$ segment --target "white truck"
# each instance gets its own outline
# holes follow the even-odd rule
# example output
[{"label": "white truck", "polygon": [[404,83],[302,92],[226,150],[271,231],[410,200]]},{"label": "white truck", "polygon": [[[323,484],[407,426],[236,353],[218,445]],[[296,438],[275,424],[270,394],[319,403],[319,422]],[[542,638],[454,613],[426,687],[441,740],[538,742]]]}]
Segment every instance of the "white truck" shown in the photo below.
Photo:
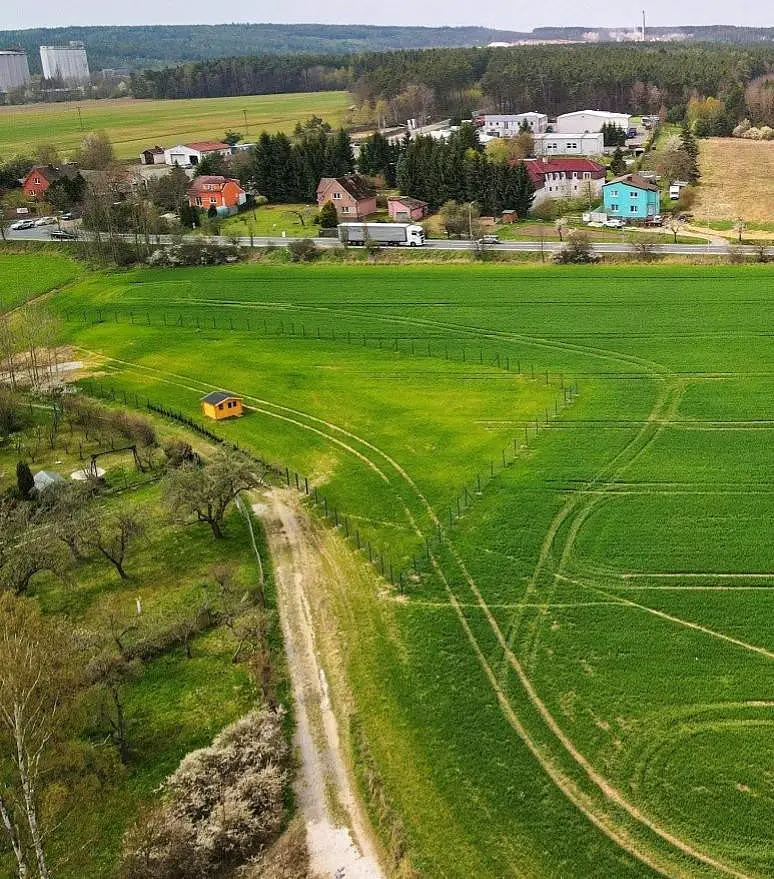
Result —
[{"label": "white truck", "polygon": [[394,246],[423,246],[425,242],[425,235],[423,227],[415,224],[397,223],[365,223],[350,222],[338,224],[338,230],[339,240],[345,244],[360,246],[365,245],[366,241],[371,241],[379,245]]}]

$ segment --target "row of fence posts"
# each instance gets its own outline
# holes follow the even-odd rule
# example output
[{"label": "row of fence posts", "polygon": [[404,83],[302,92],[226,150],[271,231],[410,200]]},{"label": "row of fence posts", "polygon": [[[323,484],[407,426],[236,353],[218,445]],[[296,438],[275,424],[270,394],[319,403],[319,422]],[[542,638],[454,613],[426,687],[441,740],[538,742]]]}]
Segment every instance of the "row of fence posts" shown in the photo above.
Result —
[{"label": "row of fence posts", "polygon": [[[450,348],[449,341],[441,336],[421,339],[409,336],[372,335],[347,331],[337,333],[334,327],[324,333],[318,325],[315,332],[308,333],[305,324],[299,324],[300,333],[296,332],[297,325],[293,322],[286,323],[280,320],[275,329],[270,328],[266,319],[252,320],[247,317],[243,326],[236,325],[232,315],[228,319],[228,326],[218,325],[216,315],[191,317],[190,328],[185,322],[185,314],[181,314],[173,321],[168,321],[166,313],[162,311],[162,320],[156,325],[168,328],[215,329],[235,331],[261,332],[267,337],[285,337],[342,342],[368,347],[372,345],[380,350],[408,355],[429,357],[497,367],[506,371],[528,375],[532,378],[543,377],[546,385],[550,383],[549,370],[537,370],[532,363],[522,372],[522,360],[497,352],[485,355],[484,345],[462,346],[457,350]],[[128,323],[135,326],[154,326],[150,311],[140,312],[138,316],[134,311],[125,312],[114,309],[96,309],[92,312],[79,312],[80,318],[74,318],[72,312],[65,310],[65,320],[70,321],[76,319],[85,326],[109,322],[109,315],[113,314],[113,322],[121,323],[121,316],[126,315]]]},{"label": "row of fence posts", "polygon": [[[236,443],[231,445],[272,473],[309,500],[328,523],[341,530],[345,538],[363,554],[379,573],[403,594],[411,582],[416,582],[432,568],[432,556],[443,544],[443,527],[453,527],[489,483],[510,466],[550,422],[553,413],[547,408],[542,426],[540,416],[524,424],[523,446],[520,437],[513,437],[512,446],[504,447],[499,458],[490,460],[489,467],[476,473],[475,479],[469,484],[465,484],[447,508],[441,513],[430,537],[424,539],[424,553],[412,554],[410,567],[406,569],[397,566],[393,558],[361,535],[358,528],[353,528],[349,517],[341,513],[316,486],[310,486],[309,478],[285,466],[274,465],[243,450]],[[216,444],[224,444],[226,440],[190,417],[133,394],[94,382],[84,382],[82,386],[97,397],[143,408],[183,425]],[[578,397],[578,384],[566,385],[561,378],[562,401],[556,397],[553,418]]]}]

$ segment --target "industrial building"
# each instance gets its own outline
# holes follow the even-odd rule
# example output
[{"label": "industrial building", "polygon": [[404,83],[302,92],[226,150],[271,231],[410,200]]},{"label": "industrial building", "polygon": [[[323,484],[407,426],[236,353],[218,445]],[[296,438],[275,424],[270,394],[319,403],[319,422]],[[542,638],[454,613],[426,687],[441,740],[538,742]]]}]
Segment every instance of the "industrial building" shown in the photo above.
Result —
[{"label": "industrial building", "polygon": [[0,50],[0,92],[7,92],[13,89],[26,86],[30,83],[30,74],[26,52],[19,50]]},{"label": "industrial building", "polygon": [[69,85],[79,85],[88,84],[90,76],[86,51],[82,43],[72,42],[67,47],[45,46],[40,46],[40,55],[43,77],[48,80],[60,80]]},{"label": "industrial building", "polygon": [[626,132],[631,124],[629,114],[596,110],[581,110],[574,112],[566,113],[558,116],[553,128],[554,133],[567,134],[590,133],[601,131],[605,124],[620,127]]},{"label": "industrial building", "polygon": [[595,133],[569,134],[557,134],[551,133],[535,134],[534,139],[534,153],[537,157],[574,155],[587,156],[600,156],[605,153],[604,136],[600,131]]}]

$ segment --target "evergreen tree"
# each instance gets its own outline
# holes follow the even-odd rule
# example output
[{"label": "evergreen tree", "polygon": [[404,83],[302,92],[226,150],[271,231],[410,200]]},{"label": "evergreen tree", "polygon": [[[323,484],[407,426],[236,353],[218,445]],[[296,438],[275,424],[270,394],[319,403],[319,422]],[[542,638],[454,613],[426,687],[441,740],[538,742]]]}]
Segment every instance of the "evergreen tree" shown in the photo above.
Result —
[{"label": "evergreen tree", "polygon": [[199,213],[195,208],[191,207],[187,200],[180,203],[179,212],[179,217],[181,226],[192,229],[200,226]]},{"label": "evergreen tree", "polygon": [[19,497],[26,500],[30,498],[31,493],[34,489],[34,479],[28,464],[23,461],[19,461],[16,468],[17,486]]},{"label": "evergreen tree", "polygon": [[520,162],[514,170],[516,175],[515,184],[516,195],[514,204],[507,207],[513,207],[516,211],[518,218],[524,218],[530,213],[535,196],[535,188],[530,176],[525,162]]},{"label": "evergreen tree", "polygon": [[328,176],[336,177],[351,173],[355,167],[355,163],[354,156],[349,136],[342,127],[333,136],[328,138],[328,160],[329,172]]},{"label": "evergreen tree", "polygon": [[698,163],[699,147],[689,122],[684,122],[681,132],[681,149],[690,157],[690,170],[688,174],[689,182],[694,183],[698,181],[700,174]]},{"label": "evergreen tree", "polygon": [[335,228],[338,224],[338,215],[334,204],[330,201],[326,201],[319,211],[319,223],[321,228],[326,229]]},{"label": "evergreen tree", "polygon": [[620,145],[618,146],[613,154],[610,165],[610,169],[616,178],[626,173],[627,167]]}]

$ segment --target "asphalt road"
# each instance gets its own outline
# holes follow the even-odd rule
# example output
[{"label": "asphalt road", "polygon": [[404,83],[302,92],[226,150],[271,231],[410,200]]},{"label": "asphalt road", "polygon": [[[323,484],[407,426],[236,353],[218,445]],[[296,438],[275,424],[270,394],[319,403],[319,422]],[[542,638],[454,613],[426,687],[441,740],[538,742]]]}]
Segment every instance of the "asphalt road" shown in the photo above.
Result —
[{"label": "asphalt road", "polygon": [[[661,254],[692,255],[712,254],[717,255],[724,255],[728,253],[728,245],[708,244],[660,244],[654,246],[654,252]],[[494,245],[487,245],[487,249],[508,252],[545,253],[549,256],[563,247],[560,242],[519,241],[504,241]],[[58,227],[53,225],[25,230],[7,231],[6,236],[9,241],[48,241],[54,243],[50,236],[50,232]],[[425,249],[451,251],[465,251],[471,249],[471,242],[463,240],[428,239],[425,244]],[[594,251],[599,254],[633,254],[632,246],[625,243],[600,242],[593,245]],[[254,247],[277,246],[286,246],[294,239],[277,237],[253,237],[252,243]],[[322,238],[315,238],[315,243],[322,248],[339,246],[338,239]],[[169,236],[160,236],[153,240],[163,244],[171,243],[173,239]],[[748,245],[740,248],[743,253],[752,254],[757,253],[757,248]],[[240,246],[246,247],[251,245],[250,237],[243,237],[238,239]],[[209,239],[222,243],[230,243],[232,239],[225,237]],[[766,252],[774,257],[774,247],[769,247]],[[71,228],[73,223],[62,223],[62,228]],[[202,236],[188,236],[192,240],[201,240]],[[70,242],[57,242],[67,246]],[[126,236],[129,241],[134,236]]]}]

